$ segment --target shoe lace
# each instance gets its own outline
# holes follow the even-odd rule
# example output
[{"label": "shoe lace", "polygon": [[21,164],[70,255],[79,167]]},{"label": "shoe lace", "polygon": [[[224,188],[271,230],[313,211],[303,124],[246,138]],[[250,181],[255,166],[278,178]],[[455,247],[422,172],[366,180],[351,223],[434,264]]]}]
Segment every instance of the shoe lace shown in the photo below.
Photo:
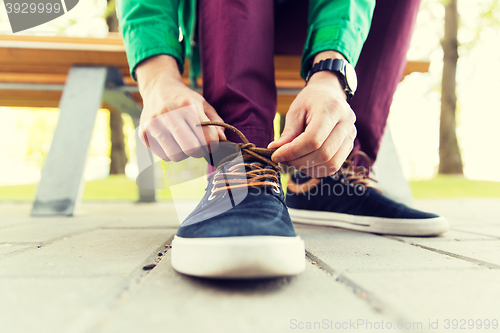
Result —
[{"label": "shoe lace", "polygon": [[[221,192],[225,193],[228,191],[240,188],[261,187],[271,187],[275,192],[279,193],[279,189],[278,185],[279,181],[278,174],[283,171],[278,165],[270,159],[276,149],[260,148],[249,142],[242,132],[235,127],[226,123],[211,121],[201,122],[200,126],[220,126],[230,130],[237,134],[243,143],[236,143],[226,140],[221,139],[220,142],[227,142],[235,144],[235,152],[222,159],[215,170],[215,175],[212,181],[213,183],[212,193],[209,199],[213,198],[216,194]],[[235,158],[241,154],[243,161],[243,167],[240,160]]]},{"label": "shoe lace", "polygon": [[343,181],[350,182],[353,186],[360,185],[366,188],[373,188],[383,194],[383,191],[372,185],[371,182],[378,182],[369,176],[367,170],[364,166],[356,166],[353,161],[356,156],[360,156],[367,161],[370,168],[374,165],[371,160],[365,152],[359,151],[353,151],[345,161],[341,167],[339,171],[339,176],[344,176]]}]

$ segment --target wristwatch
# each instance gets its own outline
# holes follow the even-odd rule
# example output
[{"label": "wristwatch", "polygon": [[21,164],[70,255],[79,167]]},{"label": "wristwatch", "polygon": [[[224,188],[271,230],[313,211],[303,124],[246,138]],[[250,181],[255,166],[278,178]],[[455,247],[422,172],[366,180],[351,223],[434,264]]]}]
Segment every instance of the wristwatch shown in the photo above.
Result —
[{"label": "wristwatch", "polygon": [[306,86],[308,82],[312,75],[320,71],[329,71],[337,75],[341,85],[344,90],[346,94],[347,100],[352,99],[357,88],[357,78],[356,73],[353,66],[347,61],[343,59],[333,59],[331,58],[329,59],[322,60],[317,63],[313,65],[312,69],[308,73],[306,79]]}]

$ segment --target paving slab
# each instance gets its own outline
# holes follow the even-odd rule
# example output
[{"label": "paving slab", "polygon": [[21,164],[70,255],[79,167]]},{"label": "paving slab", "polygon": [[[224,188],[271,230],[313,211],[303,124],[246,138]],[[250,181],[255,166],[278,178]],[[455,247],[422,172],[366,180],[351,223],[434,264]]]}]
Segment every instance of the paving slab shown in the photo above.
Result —
[{"label": "paving slab", "polygon": [[108,297],[121,282],[124,278],[116,277],[54,278],[31,278],[21,277],[0,279],[0,323],[3,332],[29,333],[36,332],[40,333],[69,332],[76,332],[80,322],[86,322],[93,312],[106,302]]},{"label": "paving slab", "polygon": [[[500,305],[500,270],[482,269],[478,270],[428,271],[366,272],[347,273],[348,276],[369,291],[382,298],[399,311],[405,316],[424,323],[431,321],[439,320],[439,329],[430,331],[439,332],[465,331],[448,329],[444,328],[444,319],[454,320],[485,319],[496,319],[500,321],[499,311]],[[464,330],[469,332],[474,330]]]},{"label": "paving slab", "polygon": [[471,234],[482,235],[487,235],[491,237],[494,237],[498,239],[500,238],[500,225],[498,226],[493,226],[489,225],[487,226],[458,226],[454,228],[458,231],[467,232]]},{"label": "paving slab", "polygon": [[469,269],[480,268],[479,265],[457,259],[410,245],[387,237],[330,227],[308,226],[297,226],[297,232],[304,240],[309,251],[329,265],[335,270],[342,272],[373,271],[436,270],[461,269]]},{"label": "paving slab", "polygon": [[18,224],[0,229],[0,242],[13,242],[17,243],[22,242],[49,242],[62,237],[71,235],[75,233],[89,231],[106,224],[106,221],[101,219],[77,219],[65,217],[53,217],[47,218],[27,218],[28,223]]},{"label": "paving slab", "polygon": [[30,221],[29,219],[23,216],[9,216],[3,215],[1,211],[0,214],[0,229],[11,226],[29,223]]},{"label": "paving slab", "polygon": [[37,247],[37,244],[22,244],[2,243],[4,244],[0,244],[0,258],[8,254],[12,254],[29,248],[33,248],[33,249]]},{"label": "paving slab", "polygon": [[446,252],[463,256],[480,261],[487,262],[496,265],[500,268],[500,240],[492,241],[479,241],[457,242],[430,242],[423,240],[416,240],[415,244],[425,245],[426,247]]},{"label": "paving slab", "polygon": [[[98,332],[181,332],[185,333],[194,332],[287,332],[299,330],[299,325],[304,325],[304,330],[308,322],[324,325],[323,329],[333,330],[328,325],[360,320],[375,322],[386,321],[397,321],[398,318],[375,312],[367,302],[353,294],[352,290],[336,281],[309,263],[305,272],[297,277],[254,281],[232,281],[202,280],[177,274],[171,267],[168,255],[146,278],[140,286],[119,302],[109,317],[92,330]],[[363,326],[359,326],[358,331],[364,332]]]},{"label": "paving slab", "polygon": [[72,237],[44,246],[35,250],[0,259],[0,278],[17,276],[23,277],[72,276],[92,276],[125,275],[138,267],[173,235],[174,231],[167,229],[144,229],[140,230],[130,229],[119,230],[112,229],[108,230],[96,230]]},{"label": "paving slab", "polygon": [[3,217],[16,217],[29,216],[31,211],[32,206],[32,202],[14,202],[0,201],[0,215]]},{"label": "paving slab", "polygon": [[[0,204],[0,327],[7,332],[133,333],[140,332],[265,332],[314,331],[305,325],[318,323],[324,331],[342,331],[379,332],[385,330],[375,327],[359,326],[355,329],[325,328],[329,324],[368,321],[372,323],[389,322],[393,324],[391,331],[397,332],[396,321],[422,322],[422,326],[408,331],[453,332],[444,327],[444,319],[497,319],[500,306],[500,251],[500,217],[497,209],[500,199],[417,200],[416,207],[445,215],[451,220],[453,230],[440,237],[389,237],[334,228],[297,225],[297,231],[305,241],[310,254],[306,272],[294,278],[253,281],[216,281],[195,279],[178,274],[171,269],[168,253],[152,271],[143,271],[142,267],[158,258],[157,253],[174,234],[179,224],[173,203],[137,204],[129,202],[97,203],[84,202],[74,218],[29,218],[31,204]],[[439,329],[428,329],[429,320],[438,321]],[[309,262],[317,258],[316,266]],[[486,261],[490,266],[480,265]]]},{"label": "paving slab", "polygon": [[452,226],[473,225],[473,226],[482,225],[500,225],[500,210],[496,207],[500,207],[500,198],[452,198],[448,199],[435,199],[419,200],[415,202],[415,208],[440,214],[446,217],[452,222]]},{"label": "paving slab", "polygon": [[151,228],[149,227],[157,228],[161,227],[172,228],[178,228],[180,224],[178,220],[174,204],[169,201],[154,203],[132,203],[128,202],[106,203],[84,203],[78,211],[77,218],[83,219],[96,216],[106,220],[106,226],[110,227]]},{"label": "paving slab", "polygon": [[475,241],[493,241],[498,240],[498,237],[487,235],[489,234],[473,233],[463,230],[451,230],[441,235],[436,237],[413,237],[395,236],[391,236],[391,238],[397,239],[407,243],[428,242],[452,242]]}]

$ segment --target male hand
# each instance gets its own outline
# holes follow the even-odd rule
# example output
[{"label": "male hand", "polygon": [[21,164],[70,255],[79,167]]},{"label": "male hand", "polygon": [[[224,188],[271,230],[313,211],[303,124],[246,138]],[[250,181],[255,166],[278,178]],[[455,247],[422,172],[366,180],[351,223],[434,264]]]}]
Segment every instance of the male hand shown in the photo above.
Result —
[{"label": "male hand", "polygon": [[[272,156],[272,160],[293,167],[310,176],[317,178],[331,175],[338,171],[353,148],[353,143],[357,133],[355,125],[356,117],[346,100],[346,96],[336,75],[327,71],[323,71],[314,74],[310,79],[307,85],[299,94],[291,105],[286,117],[286,122],[282,136],[277,140],[271,143],[268,148],[279,148]],[[327,51],[317,55],[314,62],[329,58],[343,58],[341,54],[331,51]]]},{"label": "male hand", "polygon": [[141,135],[139,135],[145,144],[158,156],[166,161],[181,161],[189,156],[196,157],[202,157],[206,155],[206,148],[212,143],[218,142],[219,138],[226,139],[222,127],[201,127],[196,125],[203,121],[222,121],[212,106],[208,104],[202,96],[185,85],[179,72],[175,59],[167,55],[160,55],[148,59],[139,65],[136,70],[139,88],[144,105],[140,120]]}]

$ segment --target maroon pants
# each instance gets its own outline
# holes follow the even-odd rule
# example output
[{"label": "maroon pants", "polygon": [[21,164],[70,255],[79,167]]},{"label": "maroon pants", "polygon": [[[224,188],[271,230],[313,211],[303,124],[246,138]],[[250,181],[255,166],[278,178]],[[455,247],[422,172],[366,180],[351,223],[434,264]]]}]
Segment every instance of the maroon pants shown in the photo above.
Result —
[{"label": "maroon pants", "polygon": [[[265,147],[273,138],[273,123],[277,102],[273,58],[274,54],[301,54],[307,34],[307,1],[303,0],[274,1],[270,0],[199,0],[198,17],[204,96],[224,120],[240,129],[250,141],[261,147]],[[396,87],[402,76],[406,61],[406,56],[420,0],[377,0],[371,29],[356,67],[359,83],[358,90],[350,104],[356,114],[358,135],[353,149],[365,151],[371,159],[375,160],[386,124],[390,106]],[[233,136],[233,133],[226,133],[228,139],[238,142],[239,138]]]}]

